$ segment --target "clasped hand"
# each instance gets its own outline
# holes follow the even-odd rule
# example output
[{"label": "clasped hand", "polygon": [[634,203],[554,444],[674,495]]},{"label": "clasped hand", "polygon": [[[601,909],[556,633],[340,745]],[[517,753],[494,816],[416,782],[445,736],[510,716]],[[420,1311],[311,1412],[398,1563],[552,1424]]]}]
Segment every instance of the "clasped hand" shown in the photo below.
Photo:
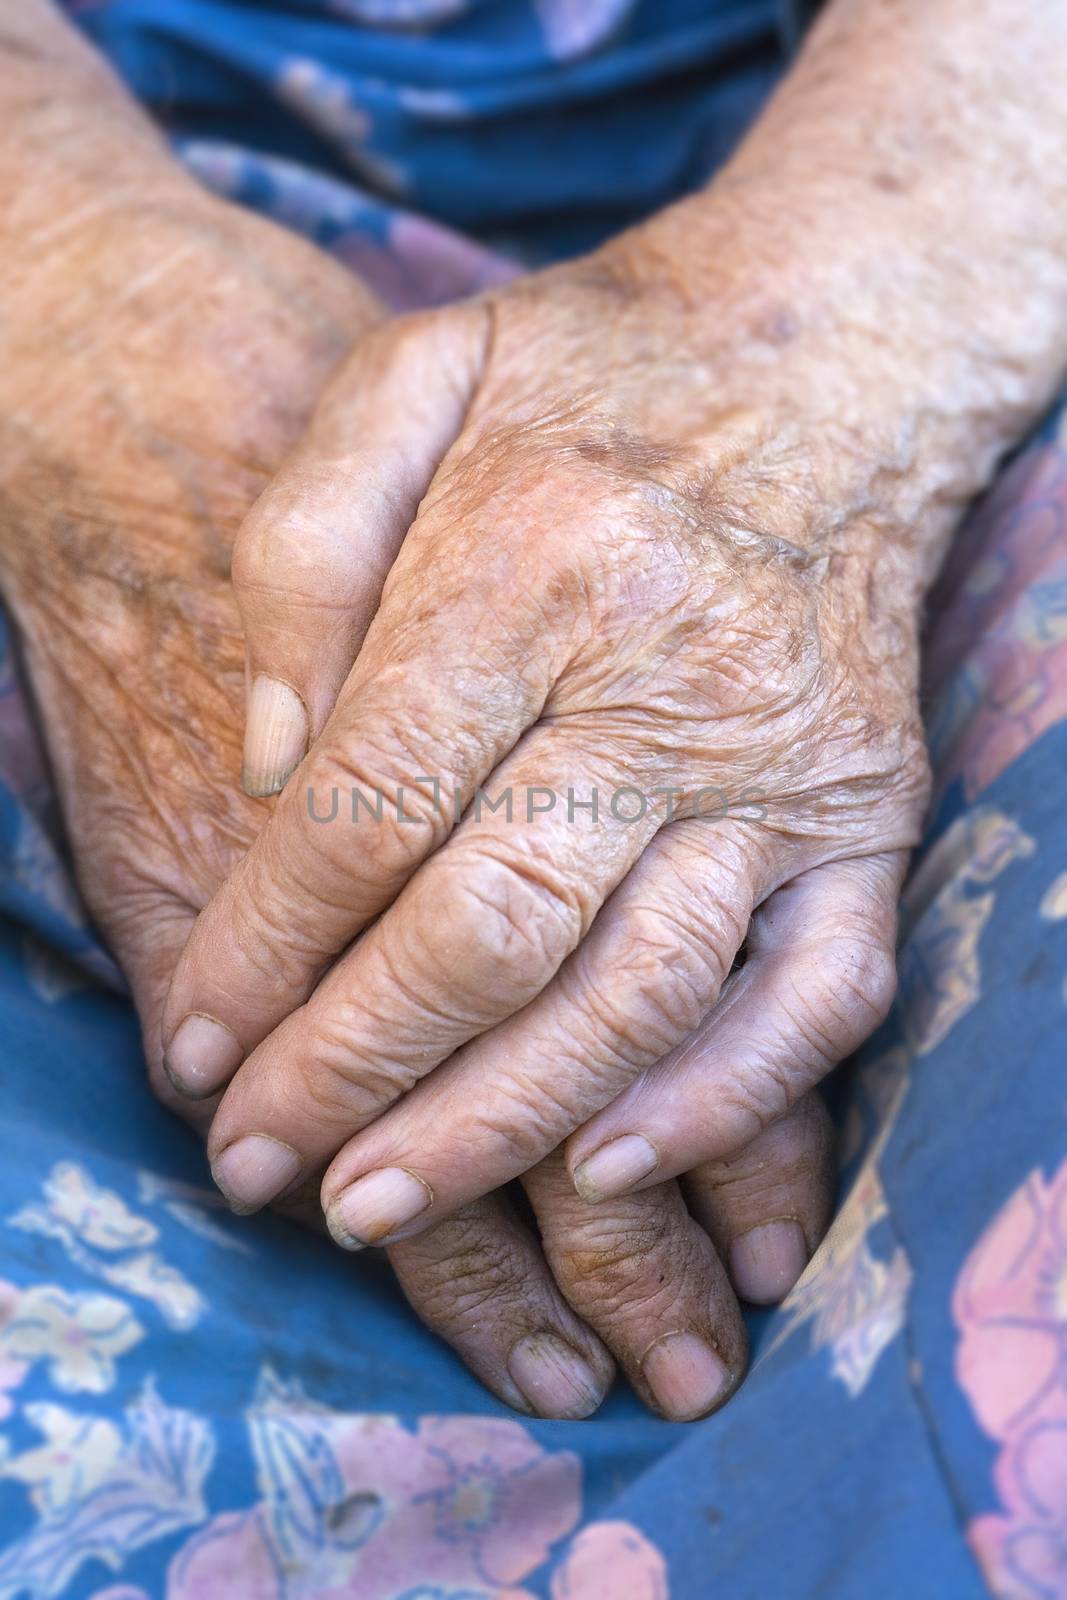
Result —
[{"label": "clasped hand", "polygon": [[[830,460],[804,349],[769,372],[758,341],[723,340],[698,293],[661,280],[649,242],[637,234],[582,262],[503,289],[481,301],[381,327],[362,339],[325,398],[304,441],[246,520],[233,560],[252,683],[244,778],[255,793],[285,787],[269,825],[200,919],[172,985],[163,1026],[171,1078],[191,1095],[225,1092],[209,1140],[216,1181],[240,1210],[315,1186],[334,1238],[349,1249],[407,1238],[533,1166],[566,1139],[573,1186],[592,1203],[734,1156],[796,1104],[882,1018],[893,994],[895,911],[906,853],[917,837],[927,776],[916,703],[916,592],[899,553],[868,526],[877,459]],[[748,961],[727,984],[743,944]]]}]

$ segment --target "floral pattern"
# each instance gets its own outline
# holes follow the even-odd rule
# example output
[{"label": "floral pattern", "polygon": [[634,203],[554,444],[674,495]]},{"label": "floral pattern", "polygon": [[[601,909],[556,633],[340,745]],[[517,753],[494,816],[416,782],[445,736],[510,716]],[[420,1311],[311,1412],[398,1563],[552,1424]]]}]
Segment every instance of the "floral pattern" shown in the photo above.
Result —
[{"label": "floral pattern", "polygon": [[1008,816],[978,807],[957,820],[923,857],[906,890],[902,906],[903,939],[899,961],[901,996],[900,1011],[913,1051],[925,1056],[943,1042],[954,1025],[975,1005],[982,991],[979,943],[995,907],[993,884],[1008,867],[1034,853],[1034,841]]},{"label": "floral pattern", "polygon": [[128,1410],[122,1428],[106,1418],[77,1417],[56,1406],[34,1406],[27,1418],[44,1435],[41,1445],[0,1462],[0,1477],[16,1478],[28,1486],[38,1517],[30,1531],[0,1553],[0,1597],[4,1600],[26,1593],[36,1600],[59,1596],[84,1564],[99,1560],[117,1572],[131,1553],[201,1521],[206,1513],[202,1487],[215,1452],[210,1430],[200,1418],[163,1404],[150,1382]]},{"label": "floral pattern", "polygon": [[1040,905],[1040,914],[1049,921],[1056,921],[1067,919],[1067,872],[1059,874],[1047,888]]},{"label": "floral pattern", "polygon": [[60,1405],[49,1403],[29,1403],[24,1410],[25,1419],[42,1435],[43,1443],[16,1456],[8,1456],[0,1465],[2,1476],[20,1481],[29,1489],[31,1502],[41,1519],[54,1519],[90,1496],[101,1483],[107,1480],[121,1452],[121,1433],[107,1418],[76,1415]]},{"label": "floral pattern", "polygon": [[[1067,747],[1067,442],[1061,410],[1008,470],[964,531],[932,607],[926,662],[938,808],[903,905],[900,1000],[890,1024],[843,1085],[846,1195],[832,1230],[784,1308],[770,1315],[744,1392],[701,1429],[668,1429],[618,1392],[596,1423],[542,1426],[495,1410],[446,1353],[404,1319],[375,1263],[339,1263],[272,1222],[232,1220],[165,1117],[139,1098],[120,981],[85,917],[67,871],[41,746],[0,617],[0,910],[0,1005],[15,1024],[0,1043],[13,1135],[0,1176],[0,1600],[672,1600],[745,1592],[850,1593],[977,1595],[974,1559],[955,1556],[958,1511],[988,1590],[1000,1600],[1067,1600],[1067,1127],[1061,1070],[1067,951],[1067,851],[1059,806]],[[268,8],[253,27],[246,7],[150,8],[124,0],[71,0],[81,19],[142,90],[161,93],[179,151],[198,179],[333,250],[398,310],[442,303],[589,244],[670,194],[647,192],[650,169],[696,181],[698,153],[727,149],[780,67],[764,7],[685,0],[315,0]],[[70,1059],[68,1094],[43,1105],[33,1074],[46,1045]],[[880,1471],[917,1412],[923,1424],[904,1471]],[[980,1084],[967,1074],[978,1029],[997,1043]],[[952,1187],[927,1196],[930,1143],[942,1151]],[[618,111],[659,77],[659,89],[627,132]],[[928,1487],[950,1479],[952,1515],[939,1527]],[[862,1583],[847,1576],[848,1549],[862,1549]],[[588,238],[569,225],[584,210],[596,215]]]},{"label": "floral pattern", "polygon": [[181,1329],[193,1326],[203,1313],[204,1301],[198,1290],[175,1268],[165,1263],[152,1247],[158,1238],[157,1226],[135,1214],[118,1195],[97,1186],[81,1168],[71,1163],[60,1163],[44,1184],[44,1204],[26,1206],[9,1219],[12,1227],[59,1241],[73,1264],[88,1275],[154,1303],[170,1326]]},{"label": "floral pattern", "polygon": [[845,1160],[857,1159],[867,1149],[850,1193],[804,1276],[783,1305],[783,1323],[770,1348],[774,1349],[802,1324],[811,1323],[811,1348],[829,1350],[833,1374],[854,1398],[864,1390],[883,1351],[903,1327],[913,1275],[904,1247],[895,1243],[887,1259],[873,1253],[868,1236],[889,1214],[878,1168],[906,1095],[914,1063],[943,1044],[954,1026],[977,1004],[982,992],[980,940],[995,908],[994,882],[1015,863],[1033,855],[1034,843],[1011,819],[991,809],[976,808],[956,820],[926,853],[906,888],[902,906],[902,943],[899,956],[900,992],[895,1019],[905,1042],[862,1064],[857,1071],[854,1095],[841,1146]]},{"label": "floral pattern", "polygon": [[[118,1573],[131,1554],[188,1528],[195,1529],[168,1565],[166,1600],[348,1600],[440,1600],[524,1600],[518,1586],[578,1525],[582,1501],[580,1461],[569,1451],[545,1451],[518,1422],[496,1418],[426,1417],[413,1429],[394,1417],[337,1412],[267,1369],[262,1372],[245,1420],[259,1494],[252,1506],[209,1514],[204,1489],[218,1448],[208,1420],[164,1403],[150,1378],[119,1421],[113,1413],[76,1410],[52,1400],[26,1402],[18,1417],[38,1438],[21,1450],[0,1432],[0,1481],[21,1485],[35,1516],[29,1531],[0,1552],[0,1600],[28,1594],[35,1600],[59,1596],[87,1562],[102,1561]],[[147,1332],[123,1301],[99,1294],[72,1294],[54,1285],[0,1284],[0,1422],[15,1417],[15,1397],[36,1363],[59,1393],[103,1395],[117,1383],[119,1362]],[[554,1580],[553,1600],[594,1600],[605,1572],[636,1600],[668,1600],[664,1559],[646,1537],[626,1523],[591,1524],[567,1550]],[[80,1168],[64,1163],[46,1183],[47,1216],[88,1247],[107,1252],[141,1249],[157,1240],[157,1228]],[[170,1185],[149,1179],[142,1191],[174,1200]],[[109,1596],[140,1600],[141,1591],[118,1587]]]},{"label": "floral pattern", "polygon": [[19,1292],[15,1286],[0,1280],[0,1424],[12,1413],[14,1404],[9,1392],[19,1387],[26,1375],[29,1365],[27,1361],[20,1360],[8,1352],[5,1345],[5,1331],[15,1316],[19,1300]]},{"label": "floral pattern", "polygon": [[402,1593],[501,1595],[546,1560],[552,1545],[575,1527],[580,1509],[580,1465],[570,1452],[545,1453],[519,1424],[498,1419],[426,1418],[413,1433],[394,1418],[337,1414],[306,1399],[298,1385],[286,1385],[267,1370],[247,1417],[261,1499],[248,1511],[219,1515],[187,1545],[171,1568],[167,1600],[204,1600],[225,1592],[291,1600],[295,1597],[338,1600],[357,1591],[362,1600],[391,1600]]},{"label": "floral pattern", "polygon": [[601,1596],[629,1600],[669,1600],[668,1574],[663,1555],[647,1537],[631,1524],[624,1522],[591,1523],[570,1544],[565,1558],[553,1577],[551,1590],[552,1600],[600,1600]]},{"label": "floral pattern", "polygon": [[887,1261],[875,1256],[867,1238],[873,1227],[889,1214],[874,1162],[869,1162],[801,1280],[783,1303],[783,1322],[772,1349],[789,1337],[799,1325],[811,1322],[811,1349],[830,1351],[830,1373],[843,1384],[851,1399],[860,1395],[870,1379],[878,1359],[902,1328],[913,1274],[903,1248],[896,1247]]},{"label": "floral pattern", "polygon": [[[163,1404],[151,1381],[127,1413],[125,1424],[51,1403],[28,1403],[23,1414],[40,1441],[16,1454],[0,1439],[0,1478],[23,1484],[37,1518],[30,1532],[0,1555],[0,1596],[57,1596],[86,1562],[100,1559],[117,1571],[134,1551],[192,1525],[200,1525],[169,1563],[166,1600],[384,1600],[445,1596],[452,1600],[524,1600],[517,1584],[543,1563],[578,1522],[581,1504],[581,1464],[570,1451],[546,1452],[517,1422],[493,1418],[425,1418],[412,1430],[394,1418],[340,1413],[308,1399],[298,1383],[286,1384],[267,1368],[246,1418],[260,1498],[248,1508],[208,1514],[203,1489],[216,1449],[207,1421]],[[665,1563],[653,1544],[629,1523],[591,1524],[569,1545],[553,1581],[553,1600],[596,1600],[607,1578],[632,1600],[669,1600]]]},{"label": "floral pattern", "polygon": [[125,1302],[103,1294],[70,1293],[57,1285],[33,1284],[19,1292],[6,1284],[0,1286],[0,1305],[6,1296],[5,1318],[0,1326],[0,1359],[25,1368],[40,1360],[48,1364],[50,1380],[60,1392],[102,1393],[112,1386],[115,1376],[115,1361],[144,1337],[145,1330]]},{"label": "floral pattern", "polygon": [[1000,1446],[994,1476],[1001,1509],[971,1521],[969,1539],[995,1594],[1007,1600],[1043,1600],[1067,1596],[1067,1160],[1050,1179],[1036,1170],[1010,1198],[967,1257],[954,1292],[953,1310],[960,1337],[956,1366],[958,1378],[984,1431]]}]

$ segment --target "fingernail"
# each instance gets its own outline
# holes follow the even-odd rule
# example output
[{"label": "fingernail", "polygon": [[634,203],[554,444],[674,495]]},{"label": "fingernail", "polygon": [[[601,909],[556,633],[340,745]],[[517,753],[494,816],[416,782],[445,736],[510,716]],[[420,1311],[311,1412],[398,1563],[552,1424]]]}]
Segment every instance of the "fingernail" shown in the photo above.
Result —
[{"label": "fingernail", "polygon": [[351,1250],[385,1242],[397,1231],[415,1218],[431,1204],[433,1197],[429,1186],[405,1169],[394,1167],[372,1172],[352,1183],[332,1202],[327,1213],[327,1224],[337,1244]]},{"label": "fingernail", "polygon": [[734,1241],[730,1249],[730,1269],[735,1288],[743,1298],[753,1304],[775,1304],[793,1287],[807,1266],[809,1255],[803,1230],[795,1220],[781,1219],[754,1227]]},{"label": "fingernail", "polygon": [[571,1420],[587,1417],[599,1407],[605,1392],[587,1361],[563,1339],[549,1332],[539,1332],[522,1337],[512,1349],[507,1363],[510,1376],[532,1408],[539,1416]]},{"label": "fingernail", "polygon": [[182,1094],[197,1099],[208,1097],[223,1087],[243,1060],[244,1052],[238,1040],[226,1026],[215,1019],[199,1013],[191,1013],[184,1018],[176,1030],[164,1055],[164,1068],[174,1087]]},{"label": "fingernail", "polygon": [[640,1135],[624,1135],[607,1141],[574,1169],[572,1181],[579,1195],[587,1201],[595,1202],[624,1193],[640,1180],[653,1172],[658,1164],[658,1154],[649,1141]]},{"label": "fingernail", "polygon": [[730,1381],[729,1371],[708,1343],[694,1333],[676,1332],[665,1336],[651,1346],[642,1361],[643,1374],[661,1410],[670,1420],[691,1420],[707,1412]]},{"label": "fingernail", "polygon": [[240,1214],[248,1214],[260,1209],[290,1187],[301,1171],[302,1162],[297,1152],[285,1143],[266,1135],[248,1135],[237,1140],[223,1151],[212,1166],[214,1180],[233,1210]]},{"label": "fingernail", "polygon": [[302,700],[288,685],[265,675],[257,675],[253,680],[248,701],[241,785],[250,796],[267,796],[281,790],[306,753],[309,732],[307,711]]}]

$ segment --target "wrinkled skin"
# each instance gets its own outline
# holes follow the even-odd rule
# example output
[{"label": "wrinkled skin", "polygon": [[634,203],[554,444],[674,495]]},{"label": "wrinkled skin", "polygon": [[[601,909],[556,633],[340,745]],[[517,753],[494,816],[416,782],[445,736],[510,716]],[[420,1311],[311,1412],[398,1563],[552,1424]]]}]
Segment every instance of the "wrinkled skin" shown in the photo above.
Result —
[{"label": "wrinkled skin", "polygon": [[[872,425],[859,440],[826,428],[839,397],[824,339],[816,367],[807,338],[768,366],[767,339],[792,342],[786,309],[758,339],[749,288],[720,289],[719,316],[664,268],[655,233],[626,236],[587,261],[371,335],[335,382],[308,436],[245,525],[235,563],[256,684],[267,674],[296,689],[317,737],[264,834],[197,925],[163,1022],[175,1077],[216,1088],[243,1057],[210,1136],[217,1181],[245,1207],[318,1181],[333,1235],[347,1246],[406,1237],[531,1166],[650,1069],[655,1069],[571,1146],[576,1184],[591,1200],[733,1155],[790,1108],[882,1018],[893,994],[895,910],[907,850],[918,836],[927,783],[916,696],[919,566],[894,524],[893,469]],[[366,795],[403,786],[405,819],[346,821],[352,786]],[[175,1037],[188,1013],[220,1022],[218,1074],[203,1078],[205,1033],[198,1020],[196,1061]],[[675,794],[622,821],[607,802],[621,788]],[[607,1174],[582,1164],[605,1135],[629,1139]],[[746,934],[752,957],[725,1004],[713,1007]],[[470,805],[477,787],[515,797],[513,816]],[[291,1152],[267,1171],[249,1158],[266,1136]],[[561,797],[552,811],[530,811],[527,797],[544,787]],[[392,564],[379,611],[368,575]],[[566,807],[598,787],[602,815]],[[457,827],[449,798],[455,788],[469,809]],[[326,825],[334,789],[347,798]]]},{"label": "wrinkled skin", "polygon": [[[171,972],[197,913],[256,836],[270,803],[247,798],[238,787],[243,644],[229,579],[230,550],[239,521],[298,436],[331,369],[379,310],[345,274],[296,239],[179,186],[162,192],[153,213],[101,210],[92,228],[43,275],[7,285],[2,338],[13,359],[0,370],[0,432],[3,460],[0,573],[18,628],[63,803],[80,884],[100,928],[131,981],[155,1089],[204,1131],[215,1105],[176,1096],[160,1069],[159,1017]],[[543,1246],[499,1196],[481,1201],[391,1256],[413,1306],[508,1404],[545,1415],[580,1416],[594,1409],[610,1384],[614,1354],[650,1404],[670,1416],[693,1416],[724,1400],[742,1375],[746,1351],[737,1303],[719,1257],[763,1224],[785,1216],[801,1233],[800,1257],[785,1278],[745,1246],[736,1271],[762,1299],[783,1293],[826,1227],[831,1157],[823,1112],[811,1104],[743,1163],[709,1169],[693,1179],[690,1214],[673,1183],[593,1212],[575,1196],[558,1155],[527,1178]],[[74,285],[107,284],[106,314],[96,309],[90,326]]]},{"label": "wrinkled skin", "polygon": [[[392,1253],[412,1295],[499,1393],[557,1415],[589,1410],[604,1382],[604,1355],[571,1321],[525,1235],[462,1202],[522,1169],[557,1281],[665,1413],[693,1416],[729,1394],[741,1361],[736,1311],[709,1243],[664,1178],[708,1156],[687,1197],[742,1283],[773,1299],[818,1234],[819,1111],[805,1088],[885,1010],[895,895],[926,785],[914,696],[918,604],[962,508],[1048,402],[1067,365],[1067,253],[1062,124],[1063,18],[996,0],[837,0],[728,170],[709,189],[589,259],[465,307],[364,335],[294,456],[249,520],[234,561],[251,669],[244,774],[249,792],[277,792],[309,746],[306,766],[198,925],[161,1022],[169,1074],[184,1093],[210,1098],[237,1070],[211,1129],[215,1174],[238,1207],[319,1198],[343,1244],[406,1238]],[[271,306],[233,289],[234,247],[205,262],[184,286],[211,357],[174,410],[173,374],[198,372],[181,343],[183,296],[152,297],[176,267],[169,248],[139,253],[146,183],[126,139],[113,137],[84,50],[43,44],[50,8],[24,0],[0,37],[0,191],[15,196],[0,271],[31,261],[45,293],[0,296],[7,353],[38,347],[8,395],[4,494],[21,535],[4,553],[88,885],[109,860],[115,881],[93,899],[137,971],[209,889],[110,842],[106,749],[116,745],[151,797],[151,829],[181,839],[156,780],[158,750],[234,739],[195,712],[179,739],[157,705],[191,700],[161,684],[141,720],[123,714],[132,632],[112,590],[150,594],[148,635],[181,646],[174,568],[131,557],[146,521],[180,541],[190,505],[212,530],[210,571],[246,499],[248,460],[275,471],[300,338],[280,352],[287,379],[261,365]],[[469,799],[480,782],[590,786],[725,790],[731,810],[720,823],[657,811],[633,824],[471,813],[461,824],[407,792],[416,820],[353,834],[308,819],[306,790],[422,783],[427,773]],[[92,448],[102,305],[147,308],[112,354],[138,380],[118,413],[134,450],[118,483],[100,480],[114,441]],[[100,177],[135,198],[120,251],[51,278],[40,263],[92,234]],[[320,363],[307,251],[275,312],[304,324]],[[232,345],[249,416],[207,381],[248,310],[257,326]],[[70,531],[91,526],[103,585],[64,565]],[[207,478],[186,474],[189,432],[212,440]],[[113,713],[82,730],[69,709],[80,694]],[[439,1240],[453,1286],[419,1274]],[[138,931],[138,904],[161,914],[161,943]],[[590,1112],[564,1166],[548,1151]],[[749,961],[722,983],[747,925]],[[516,1316],[538,1336],[512,1347]]]}]

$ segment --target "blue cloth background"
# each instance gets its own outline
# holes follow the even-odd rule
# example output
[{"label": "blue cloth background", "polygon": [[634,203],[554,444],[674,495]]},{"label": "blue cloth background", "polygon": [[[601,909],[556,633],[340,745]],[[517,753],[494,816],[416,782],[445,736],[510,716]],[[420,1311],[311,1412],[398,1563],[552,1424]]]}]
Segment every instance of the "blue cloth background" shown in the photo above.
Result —
[{"label": "blue cloth background", "polygon": [[404,206],[525,259],[582,249],[696,185],[729,153],[780,71],[785,58],[780,0],[415,0],[406,3],[305,0],[115,0],[81,6],[81,21],[136,93],[180,140],[226,144],[287,158],[355,183],[372,202]]},{"label": "blue cloth background", "polygon": [[[833,1232],[784,1308],[753,1321],[754,1371],[726,1411],[689,1428],[654,1421],[621,1386],[590,1424],[515,1420],[411,1317],[383,1262],[349,1259],[275,1219],[233,1220],[208,1186],[200,1147],[143,1090],[137,1024],[70,886],[51,792],[25,777],[20,731],[27,711],[8,641],[0,654],[0,1053],[6,1125],[0,1204],[0,1599],[393,1600],[704,1600],[1049,1597],[1067,1596],[1067,1122],[1062,1077],[1067,936],[1067,825],[1061,800],[1067,745],[1067,456],[1058,410],[965,530],[934,610],[928,702],[939,795],[905,903],[901,998],[892,1019],[837,1084],[846,1178]],[[754,0],[113,0],[74,9],[204,180],[333,247],[402,302],[425,303],[494,279],[502,251],[527,262],[576,250],[703,180],[735,141],[785,63],[777,7]]]}]

